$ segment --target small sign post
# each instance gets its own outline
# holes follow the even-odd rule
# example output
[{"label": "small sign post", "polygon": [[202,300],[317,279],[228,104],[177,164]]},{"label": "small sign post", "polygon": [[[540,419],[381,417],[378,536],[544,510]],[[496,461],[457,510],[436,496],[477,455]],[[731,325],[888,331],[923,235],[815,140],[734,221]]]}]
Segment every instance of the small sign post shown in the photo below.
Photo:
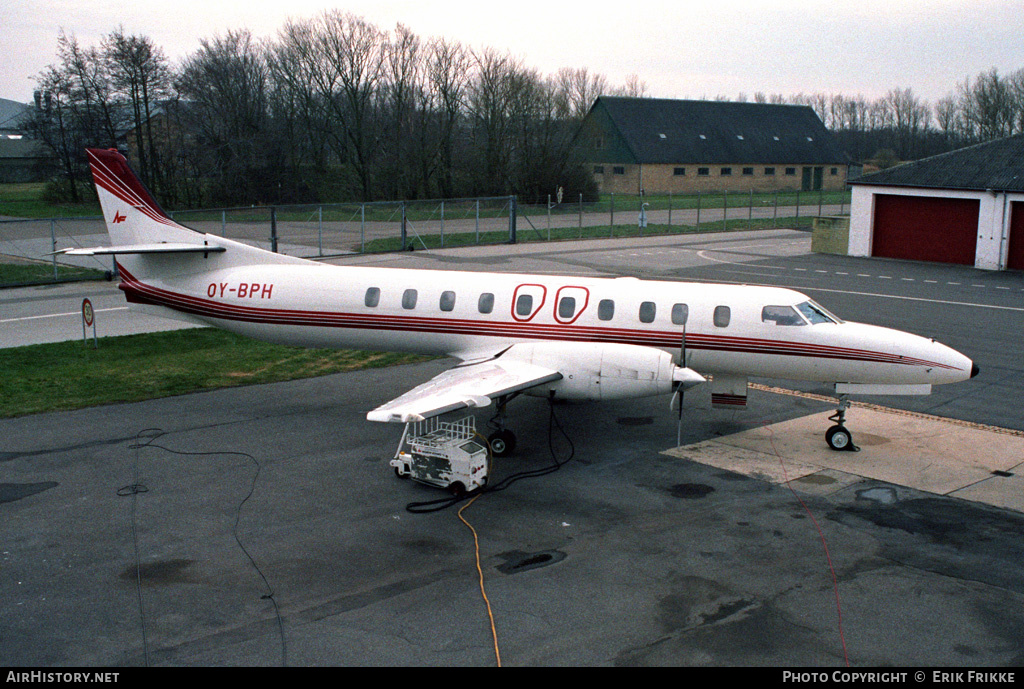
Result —
[{"label": "small sign post", "polygon": [[90,300],[86,297],[82,303],[82,314],[83,342],[87,344],[87,328],[91,327],[94,341],[94,348],[98,348],[98,342],[96,333],[95,316],[94,310]]}]

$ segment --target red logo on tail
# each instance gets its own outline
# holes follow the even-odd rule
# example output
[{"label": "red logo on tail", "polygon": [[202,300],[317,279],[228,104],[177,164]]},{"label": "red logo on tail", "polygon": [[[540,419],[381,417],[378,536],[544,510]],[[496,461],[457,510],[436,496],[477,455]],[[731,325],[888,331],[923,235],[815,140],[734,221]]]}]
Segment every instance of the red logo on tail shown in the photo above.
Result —
[{"label": "red logo on tail", "polygon": [[119,213],[119,211],[115,211],[115,216],[112,222],[115,224],[120,223],[126,220],[126,216]]}]

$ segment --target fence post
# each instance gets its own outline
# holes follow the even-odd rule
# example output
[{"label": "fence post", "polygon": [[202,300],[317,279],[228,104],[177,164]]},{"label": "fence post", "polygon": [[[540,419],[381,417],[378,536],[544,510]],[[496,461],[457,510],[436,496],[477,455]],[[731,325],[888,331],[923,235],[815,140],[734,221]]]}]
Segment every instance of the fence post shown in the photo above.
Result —
[{"label": "fence post", "polygon": [[323,245],[322,240],[323,236],[322,223],[322,206],[318,206],[318,242],[319,256],[323,257]]},{"label": "fence post", "polygon": [[796,218],[799,219],[800,215],[800,193],[798,190],[796,193]]},{"label": "fence post", "polygon": [[365,253],[365,203],[361,203],[361,220],[360,229],[361,249],[360,253]]},{"label": "fence post", "polygon": [[727,230],[728,197],[728,189],[723,194],[723,231]]},{"label": "fence post", "polygon": [[509,243],[514,244],[516,243],[516,231],[517,209],[516,196],[509,196]]},{"label": "fence post", "polygon": [[672,214],[672,193],[673,192],[669,191],[668,214],[668,222],[669,230],[671,233],[672,220],[671,218]]},{"label": "fence post", "polygon": [[551,196],[549,193],[547,196],[547,240],[550,241],[551,237]]},{"label": "fence post", "polygon": [[748,230],[752,230],[752,219],[753,197],[753,192],[752,187],[750,190],[748,208]]},{"label": "fence post", "polygon": [[407,248],[407,224],[406,205],[403,200],[401,203],[401,248],[404,252]]},{"label": "fence post", "polygon": [[[610,200],[610,227],[614,228],[614,193],[611,193]],[[612,234],[613,230],[612,228]]]},{"label": "fence post", "polygon": [[[51,251],[56,252],[57,250],[56,246],[55,225],[55,220],[51,218],[50,223],[51,245]],[[54,279],[55,283],[58,279],[58,265],[56,255],[54,252],[52,256]]]},{"label": "fence post", "polygon": [[777,228],[777,223],[778,201],[778,190],[775,190],[774,194],[774,198],[773,205],[774,203],[773,214],[773,228]]},{"label": "fence post", "polygon": [[578,218],[579,234],[579,238],[582,238],[582,230],[583,222],[582,218],[583,212],[583,195],[581,192],[579,195],[579,213]]},{"label": "fence post", "polygon": [[271,248],[274,253],[278,253],[278,241],[276,215],[276,206],[270,206],[271,224]]},{"label": "fence post", "polygon": [[478,197],[475,202],[475,226],[476,240],[476,244],[479,244],[480,241],[479,236],[479,212],[480,202]]},{"label": "fence post", "polygon": [[222,237],[226,237],[226,210],[222,208]]},{"label": "fence post", "polygon": [[818,214],[819,218],[822,214],[823,191],[823,190],[824,189],[819,189],[819,195]]},{"label": "fence post", "polygon": [[440,242],[441,248],[444,248],[444,203],[443,199],[440,203]]},{"label": "fence post", "polygon": [[696,225],[695,230],[699,231],[700,220],[702,197],[701,191],[698,191],[697,198],[698,203],[697,204],[697,208]]}]

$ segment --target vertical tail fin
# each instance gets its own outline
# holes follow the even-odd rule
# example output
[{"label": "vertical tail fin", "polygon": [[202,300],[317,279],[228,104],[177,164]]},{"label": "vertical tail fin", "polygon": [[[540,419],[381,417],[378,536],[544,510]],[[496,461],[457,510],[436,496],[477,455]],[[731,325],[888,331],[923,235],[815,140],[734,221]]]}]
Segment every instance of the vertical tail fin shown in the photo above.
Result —
[{"label": "vertical tail fin", "polygon": [[125,157],[115,150],[87,149],[90,166],[112,245],[133,245],[166,242],[196,242],[198,233],[176,224],[162,209],[129,166]]}]

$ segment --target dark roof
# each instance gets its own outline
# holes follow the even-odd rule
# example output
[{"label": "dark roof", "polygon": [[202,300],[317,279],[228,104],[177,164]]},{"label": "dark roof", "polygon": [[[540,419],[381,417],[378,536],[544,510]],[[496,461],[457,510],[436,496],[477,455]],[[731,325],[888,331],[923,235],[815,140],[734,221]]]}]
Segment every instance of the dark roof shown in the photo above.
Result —
[{"label": "dark roof", "polygon": [[711,164],[745,163],[760,164],[846,164],[849,158],[838,146],[813,109],[808,106],[769,104],[612,97],[601,96],[591,110],[604,108],[638,162],[656,164],[707,162]]},{"label": "dark roof", "polygon": [[975,190],[1010,191],[1024,191],[1024,134],[975,145],[954,151],[895,166],[881,171],[865,175],[850,183],[869,185]]},{"label": "dark roof", "polygon": [[8,130],[12,131],[21,130],[25,116],[30,110],[31,106],[12,100],[0,98],[0,130]]}]

